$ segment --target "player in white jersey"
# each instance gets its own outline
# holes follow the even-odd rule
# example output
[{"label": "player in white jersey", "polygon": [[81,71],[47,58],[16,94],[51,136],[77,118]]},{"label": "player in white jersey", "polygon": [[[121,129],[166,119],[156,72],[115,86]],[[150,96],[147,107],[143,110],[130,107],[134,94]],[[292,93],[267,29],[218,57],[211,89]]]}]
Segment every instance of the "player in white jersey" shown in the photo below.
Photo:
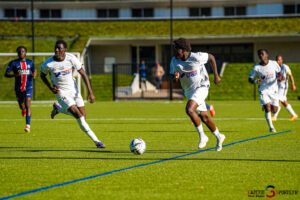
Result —
[{"label": "player in white jersey", "polygon": [[249,82],[255,84],[259,84],[258,90],[260,98],[260,102],[265,112],[265,118],[268,124],[270,132],[277,132],[273,125],[271,117],[271,112],[276,114],[278,107],[278,97],[277,74],[280,80],[284,79],[281,72],[280,68],[276,61],[269,60],[268,55],[268,51],[265,49],[258,49],[258,55],[261,62],[254,66],[249,76]]},{"label": "player in white jersey", "polygon": [[170,73],[176,80],[180,80],[184,93],[188,100],[186,107],[186,113],[191,119],[199,135],[200,142],[199,143],[198,148],[205,148],[208,138],[205,134],[201,123],[200,118],[217,138],[217,145],[216,150],[221,152],[223,140],[225,140],[225,136],[221,134],[208,114],[205,101],[206,97],[207,97],[210,85],[209,78],[208,74],[204,65],[205,63],[209,62],[212,67],[214,74],[214,83],[218,85],[221,80],[218,74],[215,59],[213,55],[207,53],[199,52],[195,53],[191,52],[191,48],[190,44],[188,40],[184,38],[180,38],[174,41],[174,56],[171,61],[170,69]]},{"label": "player in white jersey", "polygon": [[[73,55],[65,52],[67,51],[67,46],[66,42],[62,40],[58,40],[55,45],[55,55],[51,57],[41,65],[41,78],[48,87],[55,95],[59,103],[60,104],[54,103],[53,106],[53,110],[51,114],[51,118],[53,119],[57,113],[63,113],[75,117],[82,131],[83,131],[91,138],[98,148],[105,148],[105,145],[101,142],[90,128],[85,119],[86,114],[83,100],[78,90],[75,80],[72,75],[73,69],[77,70],[83,79],[86,86],[88,90],[88,99],[92,104],[95,99],[89,81],[80,61]],[[47,74],[50,74],[52,85],[50,83],[47,78]]]},{"label": "player in white jersey", "polygon": [[280,81],[278,81],[278,85],[279,103],[279,107],[277,112],[273,115],[272,120],[273,121],[277,121],[277,118],[281,108],[280,103],[284,105],[287,110],[291,115],[290,121],[296,120],[298,117],[298,116],[294,111],[292,107],[287,101],[288,83],[289,78],[290,78],[292,86],[292,91],[296,91],[296,87],[295,85],[294,78],[290,69],[288,65],[283,64],[283,60],[282,56],[278,55],[277,57],[276,55],[276,60],[281,69],[282,74],[285,79],[286,80]]}]

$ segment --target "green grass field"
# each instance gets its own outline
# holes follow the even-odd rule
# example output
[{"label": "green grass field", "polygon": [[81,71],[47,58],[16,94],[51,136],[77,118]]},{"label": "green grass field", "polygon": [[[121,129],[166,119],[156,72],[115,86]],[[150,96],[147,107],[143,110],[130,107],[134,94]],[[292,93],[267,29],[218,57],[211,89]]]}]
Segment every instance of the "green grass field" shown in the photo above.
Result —
[{"label": "green grass field", "polygon": [[[98,102],[86,105],[87,113],[87,121],[96,134],[108,147],[104,150],[96,149],[93,143],[79,128],[75,120],[70,117],[59,114],[55,120],[50,120],[51,103],[33,103],[32,108],[33,115],[32,120],[31,133],[24,133],[25,122],[16,104],[0,104],[0,198],[48,186],[54,185],[111,171],[182,155],[197,151],[198,137],[184,110],[185,102],[141,101],[139,102]],[[236,144],[226,147],[220,152],[212,150],[176,159],[123,171],[22,196],[13,199],[146,199],[249,199],[248,190],[264,190],[269,185],[275,186],[275,190],[299,190],[300,170],[300,120],[291,122],[287,120],[289,116],[286,110],[282,109],[279,115],[280,120],[274,123],[278,132],[293,130],[286,133]],[[270,134],[258,101],[214,101],[216,116],[214,120],[221,132],[226,135],[225,144]],[[129,142],[135,138],[142,138],[147,143],[147,149],[145,154],[138,156],[129,152]],[[210,138],[206,148],[215,147],[216,140],[205,126],[206,133]],[[274,199],[300,199],[300,194],[294,195],[276,195]],[[300,101],[290,101],[296,113],[300,114]],[[269,190],[266,194],[271,194]]]}]

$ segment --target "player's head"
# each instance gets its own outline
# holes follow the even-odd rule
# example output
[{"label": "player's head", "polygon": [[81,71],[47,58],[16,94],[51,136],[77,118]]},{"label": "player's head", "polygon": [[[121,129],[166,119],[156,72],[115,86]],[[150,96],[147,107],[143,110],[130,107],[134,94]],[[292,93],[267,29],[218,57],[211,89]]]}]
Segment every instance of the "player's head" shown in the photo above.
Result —
[{"label": "player's head", "polygon": [[276,60],[280,67],[281,65],[282,67],[283,61],[283,57],[281,55],[277,55],[276,58]]},{"label": "player's head", "polygon": [[58,40],[55,45],[55,57],[58,59],[64,59],[65,55],[65,53],[67,50],[67,43],[63,40]]},{"label": "player's head", "polygon": [[25,46],[19,46],[16,50],[16,51],[18,55],[19,59],[24,59],[26,57],[27,49]]},{"label": "player's head", "polygon": [[261,61],[267,61],[268,59],[268,55],[269,57],[267,49],[259,49],[257,52],[258,56]]},{"label": "player's head", "polygon": [[174,54],[175,58],[185,60],[186,56],[187,53],[188,55],[191,51],[191,46],[188,40],[184,38],[180,38],[176,40],[174,40]]}]

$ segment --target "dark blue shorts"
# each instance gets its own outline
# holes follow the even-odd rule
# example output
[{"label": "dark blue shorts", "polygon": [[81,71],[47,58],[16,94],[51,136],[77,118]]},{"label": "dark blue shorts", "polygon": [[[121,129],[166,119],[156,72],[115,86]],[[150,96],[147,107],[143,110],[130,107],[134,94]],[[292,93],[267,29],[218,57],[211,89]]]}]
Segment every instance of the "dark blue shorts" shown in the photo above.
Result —
[{"label": "dark blue shorts", "polygon": [[32,98],[32,93],[33,91],[31,87],[30,89],[28,89],[23,92],[19,91],[15,91],[17,100],[20,101],[18,100],[22,100],[26,98]]}]

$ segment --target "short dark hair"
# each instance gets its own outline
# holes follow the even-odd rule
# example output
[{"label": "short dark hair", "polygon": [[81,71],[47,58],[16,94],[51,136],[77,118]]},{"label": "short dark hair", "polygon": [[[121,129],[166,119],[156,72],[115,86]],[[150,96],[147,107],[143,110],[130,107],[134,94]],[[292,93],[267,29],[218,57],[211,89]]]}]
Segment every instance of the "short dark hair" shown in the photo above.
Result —
[{"label": "short dark hair", "polygon": [[258,56],[261,52],[264,52],[262,51],[266,52],[268,55],[269,53],[267,49],[259,49],[257,52]]},{"label": "short dark hair", "polygon": [[276,62],[277,61],[279,57],[284,58],[280,55],[276,55],[275,60],[276,58]]},{"label": "short dark hair", "polygon": [[60,40],[56,41],[56,42],[55,46],[59,44],[63,44],[64,48],[67,48],[67,43],[63,40]]},{"label": "short dark hair", "polygon": [[176,40],[174,40],[174,48],[177,48],[185,50],[189,52],[191,51],[191,46],[188,40],[184,38],[180,38]]},{"label": "short dark hair", "polygon": [[27,48],[24,46],[19,46],[18,48],[17,46],[16,52],[19,53],[23,47],[24,50],[25,48],[26,53],[27,52]]}]

